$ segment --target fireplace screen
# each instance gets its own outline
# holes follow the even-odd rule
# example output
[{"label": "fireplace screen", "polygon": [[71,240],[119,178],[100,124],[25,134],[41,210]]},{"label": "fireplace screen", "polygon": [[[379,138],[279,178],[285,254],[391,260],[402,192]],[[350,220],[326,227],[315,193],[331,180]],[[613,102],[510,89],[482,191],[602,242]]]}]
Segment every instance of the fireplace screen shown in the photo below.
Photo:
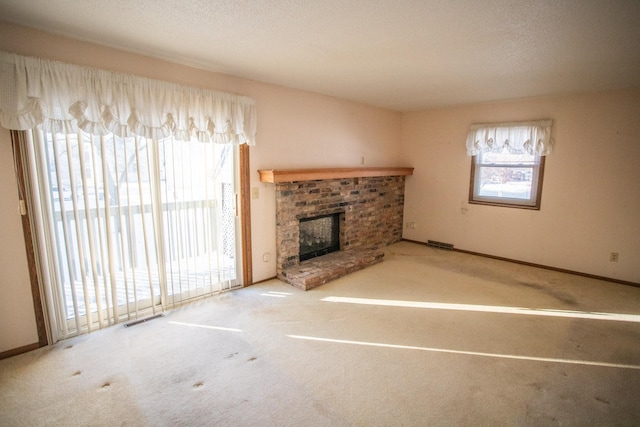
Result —
[{"label": "fireplace screen", "polygon": [[340,223],[340,213],[325,215],[312,218],[301,219],[299,222],[300,247],[299,254],[299,260],[303,261],[335,251],[340,251],[340,233],[339,229]]}]

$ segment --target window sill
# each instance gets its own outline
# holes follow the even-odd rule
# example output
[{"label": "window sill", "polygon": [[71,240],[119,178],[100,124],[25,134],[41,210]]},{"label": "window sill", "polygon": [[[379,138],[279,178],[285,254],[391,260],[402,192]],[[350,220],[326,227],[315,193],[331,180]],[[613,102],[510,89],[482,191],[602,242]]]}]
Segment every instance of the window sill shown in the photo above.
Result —
[{"label": "window sill", "polygon": [[504,203],[488,201],[469,200],[468,203],[471,204],[490,206],[521,209],[530,210],[540,210],[540,206],[519,205],[519,204]]}]

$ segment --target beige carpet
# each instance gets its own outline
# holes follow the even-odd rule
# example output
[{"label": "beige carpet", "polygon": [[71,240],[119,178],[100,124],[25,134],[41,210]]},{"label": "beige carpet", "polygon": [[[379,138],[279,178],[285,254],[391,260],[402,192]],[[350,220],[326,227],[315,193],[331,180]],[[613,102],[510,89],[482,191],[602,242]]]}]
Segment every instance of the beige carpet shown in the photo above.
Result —
[{"label": "beige carpet", "polygon": [[387,248],[384,262],[307,292],[274,280],[191,304],[162,317],[130,328],[117,326],[0,362],[0,426],[74,425],[137,426],[210,426],[495,425],[640,425],[640,289],[402,242]]}]

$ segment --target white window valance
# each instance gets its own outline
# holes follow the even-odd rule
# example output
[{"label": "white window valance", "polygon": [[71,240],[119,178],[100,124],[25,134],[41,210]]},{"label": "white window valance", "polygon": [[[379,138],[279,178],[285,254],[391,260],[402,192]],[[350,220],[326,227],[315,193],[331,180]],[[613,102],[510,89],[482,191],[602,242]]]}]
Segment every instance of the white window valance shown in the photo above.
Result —
[{"label": "white window valance", "polygon": [[466,143],[466,147],[468,155],[473,156],[483,152],[501,152],[506,148],[511,154],[518,154],[522,153],[537,154],[543,156],[550,154],[552,148],[553,142],[550,136],[551,130],[552,120],[540,120],[538,121],[519,122],[484,124],[472,124],[470,128]]},{"label": "white window valance", "polygon": [[209,142],[254,145],[257,125],[255,103],[251,98],[216,91],[183,86],[161,81],[42,59],[21,56],[0,51],[0,125],[8,129],[26,130],[38,127],[47,132],[62,133],[76,132],[80,129],[93,135],[105,135],[111,133],[121,137],[137,135],[158,140],[169,137],[179,140],[189,140],[192,135],[202,142]]}]

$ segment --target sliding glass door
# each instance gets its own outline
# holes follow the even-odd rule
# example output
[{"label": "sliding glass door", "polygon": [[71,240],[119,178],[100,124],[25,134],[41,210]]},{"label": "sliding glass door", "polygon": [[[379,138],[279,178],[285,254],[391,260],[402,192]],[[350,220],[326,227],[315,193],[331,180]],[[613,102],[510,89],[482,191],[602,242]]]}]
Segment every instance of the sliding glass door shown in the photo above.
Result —
[{"label": "sliding glass door", "polygon": [[39,251],[49,307],[53,310],[58,337],[67,337],[122,321],[146,316],[192,299],[240,286],[241,258],[238,254],[238,151],[235,145],[167,140],[154,141],[139,137],[92,136],[84,133],[70,134],[51,134],[33,130],[29,147],[31,199],[37,208],[41,242]]}]

